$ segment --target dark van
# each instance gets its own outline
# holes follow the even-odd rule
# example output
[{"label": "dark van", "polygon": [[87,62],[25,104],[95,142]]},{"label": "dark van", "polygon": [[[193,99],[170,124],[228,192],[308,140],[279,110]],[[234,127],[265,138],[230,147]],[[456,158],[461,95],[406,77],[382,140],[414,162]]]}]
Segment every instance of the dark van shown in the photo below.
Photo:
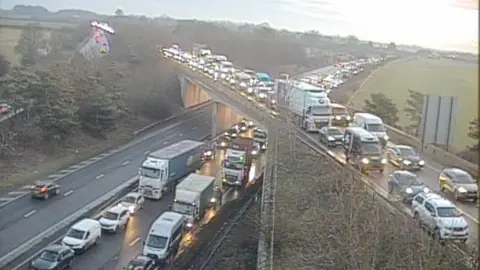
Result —
[{"label": "dark van", "polygon": [[381,141],[374,135],[362,128],[358,127],[349,127],[344,131],[343,147],[347,162],[358,168],[362,173],[366,173],[368,171],[378,171],[382,174],[387,163],[387,161],[383,156]]}]

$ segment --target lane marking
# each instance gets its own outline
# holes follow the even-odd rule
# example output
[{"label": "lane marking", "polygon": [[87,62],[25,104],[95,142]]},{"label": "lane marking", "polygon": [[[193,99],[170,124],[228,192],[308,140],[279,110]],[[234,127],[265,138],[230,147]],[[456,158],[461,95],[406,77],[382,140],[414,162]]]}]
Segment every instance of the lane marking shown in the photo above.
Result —
[{"label": "lane marking", "polygon": [[128,161],[123,162],[122,165],[123,166],[125,166],[129,164],[131,162],[127,160]]},{"label": "lane marking", "polygon": [[148,150],[144,152],[144,154],[148,154],[152,151]]},{"label": "lane marking", "polygon": [[164,145],[169,143],[167,142],[169,141],[164,141],[163,143]]},{"label": "lane marking", "polygon": [[24,218],[27,218],[35,214],[36,212],[36,210],[33,210],[29,212],[24,215]]},{"label": "lane marking", "polygon": [[182,137],[183,135],[183,133],[181,133],[180,132],[179,137]]},{"label": "lane marking", "polygon": [[12,191],[7,194],[10,196],[14,196],[23,195],[27,193],[29,193],[29,191]]},{"label": "lane marking", "polygon": [[66,192],[62,195],[65,197],[71,195],[74,191],[75,190],[70,190]]},{"label": "lane marking", "polygon": [[104,177],[104,174],[101,174],[95,177],[97,178],[94,179],[98,180]]},{"label": "lane marking", "polygon": [[139,238],[141,237],[138,237],[134,239],[129,245],[131,247],[138,243],[141,239]]},{"label": "lane marking", "polygon": [[192,129],[192,130],[196,130],[197,128],[195,125]]}]

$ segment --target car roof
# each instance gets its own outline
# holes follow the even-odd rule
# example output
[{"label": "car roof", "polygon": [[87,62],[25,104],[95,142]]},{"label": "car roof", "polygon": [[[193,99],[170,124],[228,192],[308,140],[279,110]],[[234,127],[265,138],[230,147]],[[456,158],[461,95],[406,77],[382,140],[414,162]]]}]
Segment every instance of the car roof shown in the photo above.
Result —
[{"label": "car roof", "polygon": [[395,175],[409,175],[417,177],[415,176],[417,175],[409,171],[403,170],[396,170],[392,173]]},{"label": "car roof", "polygon": [[116,205],[107,210],[107,212],[116,213],[118,214],[127,209],[121,205]]},{"label": "car roof", "polygon": [[126,193],[125,197],[137,197],[141,196],[141,194],[137,192],[131,192],[127,194]]},{"label": "car roof", "polygon": [[428,201],[430,203],[436,207],[456,207],[453,203],[448,200],[441,197],[437,197],[435,198],[429,198]]},{"label": "car roof", "polygon": [[44,180],[38,180],[37,182],[36,180],[34,184],[37,185],[45,185],[53,183],[52,181]]},{"label": "car roof", "polygon": [[443,170],[446,172],[452,174],[456,176],[463,175],[469,175],[466,171],[456,168],[447,168]]},{"label": "car roof", "polygon": [[92,226],[99,225],[99,221],[94,219],[88,218],[86,218],[78,222],[71,227],[74,229],[78,229],[83,230],[87,228],[85,227],[90,227]]},{"label": "car roof", "polygon": [[413,149],[413,147],[406,145],[396,145],[393,147],[400,149]]},{"label": "car roof", "polygon": [[421,192],[416,195],[417,196],[421,196],[425,198],[425,200],[438,198],[442,198],[441,196],[435,193],[427,192],[429,193]]},{"label": "car roof", "polygon": [[60,252],[61,251],[65,249],[66,249],[66,247],[62,245],[56,244],[52,244],[54,245],[51,245],[45,248],[46,251]]}]

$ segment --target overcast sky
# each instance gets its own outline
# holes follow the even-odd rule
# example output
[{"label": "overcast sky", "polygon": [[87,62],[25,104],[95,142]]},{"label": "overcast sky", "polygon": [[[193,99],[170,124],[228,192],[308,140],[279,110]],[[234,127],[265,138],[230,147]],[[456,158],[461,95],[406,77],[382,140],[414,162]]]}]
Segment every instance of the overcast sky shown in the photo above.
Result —
[{"label": "overcast sky", "polygon": [[143,14],[149,16],[158,16],[165,14],[175,18],[192,18],[208,20],[227,20],[258,23],[267,22],[273,27],[304,31],[309,30],[316,30],[321,33],[333,35],[347,35],[352,34],[364,39],[386,42],[390,41],[406,44],[413,44],[440,49],[452,49],[473,52],[477,52],[478,40],[478,10],[470,10],[457,7],[458,3],[478,2],[478,0],[255,0],[244,0],[240,1],[224,0],[108,0],[99,1],[87,0],[0,0],[2,8],[10,8],[16,4],[41,5],[53,11],[61,9],[84,9],[111,15],[116,8],[122,8],[126,14]]}]

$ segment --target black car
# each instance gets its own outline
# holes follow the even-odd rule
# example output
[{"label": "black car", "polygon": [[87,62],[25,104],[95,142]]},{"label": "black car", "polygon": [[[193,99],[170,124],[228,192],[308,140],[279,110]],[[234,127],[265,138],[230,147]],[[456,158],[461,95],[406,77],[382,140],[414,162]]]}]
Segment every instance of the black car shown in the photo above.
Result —
[{"label": "black car", "polygon": [[326,126],[321,128],[319,133],[320,138],[320,142],[330,147],[333,147],[342,146],[343,140],[343,132],[338,128],[336,127]]},{"label": "black car", "polygon": [[216,140],[216,148],[221,149],[226,149],[228,145],[231,140],[231,137],[229,135],[223,134]]},{"label": "black car", "polygon": [[125,270],[152,270],[157,269],[157,266],[152,258],[146,256],[140,255],[138,255],[130,261],[127,265],[122,268]]},{"label": "black car", "polygon": [[38,270],[57,270],[71,268],[73,262],[74,256],[74,251],[68,247],[61,245],[51,245],[43,250],[43,252],[36,258],[32,261],[31,265],[33,269]]},{"label": "black car", "polygon": [[230,137],[234,138],[238,136],[238,133],[240,133],[240,127],[238,125],[234,125],[225,132],[224,135],[226,135]]},{"label": "black car", "polygon": [[51,196],[58,195],[60,192],[60,186],[51,181],[36,181],[31,191],[31,196],[32,198],[48,200]]},{"label": "black car", "polygon": [[240,132],[246,132],[248,129],[247,123],[243,121],[241,121],[241,122],[237,124],[239,131]]},{"label": "black car", "polygon": [[420,170],[425,166],[425,162],[416,152],[412,147],[404,145],[393,145],[391,146],[387,146],[387,157],[389,162],[403,170]]},{"label": "black car", "polygon": [[388,176],[388,190],[389,194],[399,196],[402,201],[407,203],[411,202],[414,196],[421,192],[429,193],[429,189],[422,183],[414,173],[407,171],[404,170],[400,171],[395,171]]}]

